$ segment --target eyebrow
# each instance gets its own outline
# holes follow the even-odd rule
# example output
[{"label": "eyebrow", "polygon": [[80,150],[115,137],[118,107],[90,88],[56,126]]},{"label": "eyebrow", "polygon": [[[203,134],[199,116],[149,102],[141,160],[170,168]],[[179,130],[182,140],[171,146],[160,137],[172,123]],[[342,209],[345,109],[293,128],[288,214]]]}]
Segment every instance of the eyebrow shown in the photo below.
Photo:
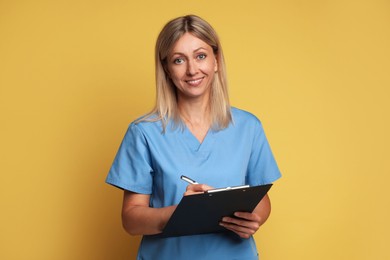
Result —
[{"label": "eyebrow", "polygon": [[[207,51],[207,49],[203,47],[200,47],[196,49],[192,52],[195,53],[203,49],[203,50]],[[171,54],[173,55],[171,56],[178,55],[184,55],[184,53],[179,52],[175,52]]]}]

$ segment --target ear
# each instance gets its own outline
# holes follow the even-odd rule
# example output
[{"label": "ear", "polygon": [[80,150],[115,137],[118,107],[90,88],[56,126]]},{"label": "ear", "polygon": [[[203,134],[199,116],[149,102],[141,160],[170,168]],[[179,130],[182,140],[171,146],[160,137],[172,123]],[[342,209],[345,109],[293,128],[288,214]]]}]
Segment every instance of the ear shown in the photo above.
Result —
[{"label": "ear", "polygon": [[218,70],[218,63],[216,58],[215,57],[215,62],[214,71],[217,72]]}]

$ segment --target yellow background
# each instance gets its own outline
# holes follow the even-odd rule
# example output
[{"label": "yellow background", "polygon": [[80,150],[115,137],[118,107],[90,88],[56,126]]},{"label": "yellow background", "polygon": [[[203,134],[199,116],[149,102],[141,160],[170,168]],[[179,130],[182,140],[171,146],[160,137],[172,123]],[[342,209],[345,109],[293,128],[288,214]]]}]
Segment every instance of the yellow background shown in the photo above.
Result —
[{"label": "yellow background", "polygon": [[389,191],[390,171],[389,163],[390,101],[390,2],[386,0],[341,0],[313,1],[309,0],[241,1],[149,1],[100,0],[22,1],[1,0],[0,5],[0,185],[0,259],[134,259],[140,238],[126,235],[120,224],[121,191],[104,184],[104,180],[129,122],[150,109],[154,102],[154,81],[153,48],[156,37],[163,24],[173,17],[190,13],[198,14],[210,22],[220,34],[227,61],[232,105],[251,111],[261,119],[283,175],[270,192],[273,208],[272,216],[255,236],[263,259],[318,259],[390,259]]}]

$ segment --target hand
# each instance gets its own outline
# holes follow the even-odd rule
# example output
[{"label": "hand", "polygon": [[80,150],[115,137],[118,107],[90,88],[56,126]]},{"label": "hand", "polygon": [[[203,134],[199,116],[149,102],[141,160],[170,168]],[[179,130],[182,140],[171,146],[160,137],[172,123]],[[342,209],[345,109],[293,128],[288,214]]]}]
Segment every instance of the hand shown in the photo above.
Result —
[{"label": "hand", "polygon": [[205,184],[191,184],[187,186],[186,191],[184,194],[184,196],[196,194],[203,193],[208,190],[212,189],[214,188]]},{"label": "hand", "polygon": [[220,223],[220,225],[226,228],[227,229],[232,231],[238,235],[242,238],[248,238],[255,234],[263,222],[260,216],[255,213],[241,212],[235,212],[234,215],[236,217],[224,217]]}]

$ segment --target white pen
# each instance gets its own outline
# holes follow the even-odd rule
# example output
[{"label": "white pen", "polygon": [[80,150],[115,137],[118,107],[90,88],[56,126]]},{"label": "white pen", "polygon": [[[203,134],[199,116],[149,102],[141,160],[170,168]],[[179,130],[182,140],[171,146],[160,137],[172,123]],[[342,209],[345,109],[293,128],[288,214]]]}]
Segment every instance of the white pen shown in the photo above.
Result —
[{"label": "white pen", "polygon": [[182,175],[180,178],[185,181],[191,184],[197,184],[199,183],[195,181],[186,176]]}]

